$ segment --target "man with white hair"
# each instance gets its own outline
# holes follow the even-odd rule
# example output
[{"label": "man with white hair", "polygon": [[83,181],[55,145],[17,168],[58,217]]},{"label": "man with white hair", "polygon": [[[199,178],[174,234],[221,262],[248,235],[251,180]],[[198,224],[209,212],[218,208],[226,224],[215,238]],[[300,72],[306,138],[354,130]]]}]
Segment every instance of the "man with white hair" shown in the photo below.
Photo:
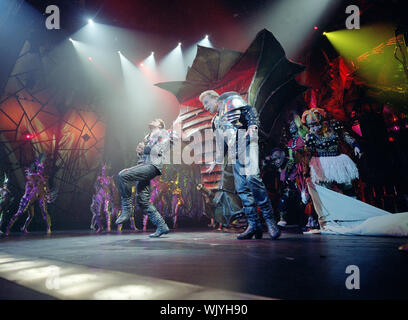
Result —
[{"label": "man with white hair", "polygon": [[240,240],[256,238],[261,240],[263,232],[262,224],[257,212],[257,206],[260,210],[266,223],[271,239],[277,239],[280,235],[280,230],[275,221],[273,214],[273,209],[264,184],[259,173],[258,152],[258,148],[257,138],[258,134],[259,118],[256,109],[248,104],[237,92],[227,92],[221,95],[213,90],[208,90],[200,94],[199,99],[205,109],[212,113],[219,113],[213,119],[213,129],[216,130],[216,142],[217,148],[216,157],[216,161],[211,164],[206,173],[212,172],[216,164],[222,164],[224,156],[223,149],[224,142],[227,140],[227,144],[235,153],[234,159],[229,159],[234,162],[234,179],[236,191],[241,199],[243,207],[243,211],[248,221],[248,226],[246,230],[236,238]]}]

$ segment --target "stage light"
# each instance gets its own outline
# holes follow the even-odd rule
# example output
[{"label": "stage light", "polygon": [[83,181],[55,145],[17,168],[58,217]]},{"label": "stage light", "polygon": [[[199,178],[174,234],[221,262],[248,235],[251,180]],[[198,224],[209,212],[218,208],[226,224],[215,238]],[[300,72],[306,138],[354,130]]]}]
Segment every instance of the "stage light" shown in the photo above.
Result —
[{"label": "stage light", "polygon": [[154,52],[151,52],[152,57],[154,54]]},{"label": "stage light", "polygon": [[88,23],[92,25],[94,23],[92,19],[88,19]]},{"label": "stage light", "polygon": [[24,135],[24,138],[27,140],[31,140],[35,137],[33,136],[35,135],[31,134],[28,133]]},{"label": "stage light", "polygon": [[93,60],[92,57],[88,57],[88,60],[91,61]]},{"label": "stage light", "polygon": [[69,38],[69,41],[73,42],[73,39],[71,38]]},{"label": "stage light", "polygon": [[314,30],[318,30],[318,27],[316,26],[314,26]]},{"label": "stage light", "polygon": [[321,33],[325,36],[328,34],[325,32]]},{"label": "stage light", "polygon": [[209,36],[207,35],[205,35],[205,39],[208,40]]},{"label": "stage light", "polygon": [[145,65],[142,63],[140,63],[140,66],[143,67]]},{"label": "stage light", "polygon": [[117,51],[118,54],[121,54],[121,51]]},{"label": "stage light", "polygon": [[181,42],[180,43],[179,41],[178,46],[181,46]]}]

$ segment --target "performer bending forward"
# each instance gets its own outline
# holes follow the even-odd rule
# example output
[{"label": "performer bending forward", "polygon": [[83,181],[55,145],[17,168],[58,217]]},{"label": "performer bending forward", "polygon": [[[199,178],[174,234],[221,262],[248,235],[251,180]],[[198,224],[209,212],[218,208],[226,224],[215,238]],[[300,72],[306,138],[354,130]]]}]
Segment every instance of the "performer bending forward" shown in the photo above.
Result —
[{"label": "performer bending forward", "polygon": [[164,130],[165,126],[164,121],[160,119],[155,119],[149,125],[150,133],[144,138],[143,142],[139,143],[136,150],[139,157],[138,163],[136,166],[122,170],[119,174],[118,179],[121,198],[122,213],[116,221],[116,224],[121,224],[128,220],[132,214],[132,201],[131,192],[133,183],[137,181],[137,197],[136,201],[143,213],[148,215],[151,221],[157,228],[154,234],[148,235],[151,237],[158,237],[169,232],[169,229],[161,215],[150,201],[151,193],[151,186],[150,181],[157,176],[161,174],[164,154],[170,145],[170,141],[168,133]]},{"label": "performer bending forward", "polygon": [[[223,144],[226,136],[229,140],[228,146],[232,140],[237,140],[238,158],[235,162],[234,167],[234,179],[236,191],[241,199],[243,207],[243,211],[248,221],[248,228],[236,238],[240,240],[251,239],[254,235],[257,240],[262,238],[263,230],[261,222],[257,212],[256,206],[258,206],[263,216],[267,226],[269,235],[273,239],[277,239],[280,235],[280,230],[275,221],[273,214],[273,209],[264,184],[259,173],[259,164],[257,163],[258,151],[258,143],[250,143],[251,137],[257,136],[258,132],[259,119],[256,109],[248,104],[237,92],[228,92],[221,95],[211,89],[202,93],[199,98],[205,109],[212,113],[218,112],[218,116],[213,119],[213,129],[216,129],[217,141],[217,149],[220,149],[219,143]],[[240,142],[237,133],[239,129],[247,130],[245,135],[244,146],[240,146]],[[241,152],[245,152],[245,156],[249,161],[250,170],[246,170],[249,164],[244,164],[239,160]],[[217,155],[221,155],[222,159],[217,157],[216,163],[223,163],[223,154],[217,151]],[[209,173],[215,168],[214,162],[207,171]],[[224,137],[219,138],[219,134]]]}]

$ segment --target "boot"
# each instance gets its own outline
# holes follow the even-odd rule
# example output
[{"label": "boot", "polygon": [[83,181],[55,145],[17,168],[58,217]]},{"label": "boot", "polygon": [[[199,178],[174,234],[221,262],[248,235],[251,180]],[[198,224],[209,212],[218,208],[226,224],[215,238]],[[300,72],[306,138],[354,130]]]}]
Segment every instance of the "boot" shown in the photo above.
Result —
[{"label": "boot", "polygon": [[261,239],[263,234],[263,229],[258,216],[257,212],[255,208],[249,208],[246,213],[246,217],[248,222],[248,226],[246,230],[242,233],[238,235],[237,239],[239,240],[243,240],[252,239],[253,235],[257,239]]},{"label": "boot", "polygon": [[129,220],[132,215],[132,211],[133,207],[132,202],[132,198],[130,197],[126,198],[122,198],[121,200],[122,212],[118,219],[114,222],[117,224],[121,224]]},{"label": "boot", "polygon": [[149,209],[151,210],[149,213],[149,217],[154,225],[158,227],[157,228],[155,233],[149,235],[149,237],[154,238],[160,237],[161,235],[169,233],[170,230],[162,217],[157,210],[153,209]]},{"label": "boot", "polygon": [[283,212],[280,212],[280,221],[276,224],[281,227],[285,227],[287,224],[286,218],[287,214],[285,211],[281,211]]},{"label": "boot", "polygon": [[272,218],[265,218],[265,221],[267,226],[268,232],[272,240],[279,238],[281,234],[281,232],[274,219]]},{"label": "boot", "polygon": [[251,223],[249,220],[248,222],[248,226],[246,230],[242,233],[237,236],[238,241],[239,240],[243,240],[252,239],[252,238],[254,235],[256,239],[262,239],[263,233],[262,225],[258,222],[259,223]]}]

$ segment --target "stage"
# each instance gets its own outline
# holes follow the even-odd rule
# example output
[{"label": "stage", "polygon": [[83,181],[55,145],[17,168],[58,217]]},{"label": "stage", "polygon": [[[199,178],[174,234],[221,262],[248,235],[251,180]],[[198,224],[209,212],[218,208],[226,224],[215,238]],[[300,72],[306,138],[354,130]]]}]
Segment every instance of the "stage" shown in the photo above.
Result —
[{"label": "stage", "polygon": [[[408,239],[352,236],[304,235],[293,232],[284,232],[279,240],[271,242],[264,233],[264,240],[237,241],[235,233],[203,230],[178,230],[156,239],[149,238],[147,232],[132,233],[125,231],[120,234],[96,234],[86,231],[55,232],[48,237],[44,233],[14,234],[0,239],[0,299],[161,299],[165,300],[204,299],[226,299],[230,300],[253,299],[406,299],[408,283],[406,275],[408,264],[408,255],[397,248]],[[347,276],[346,268],[350,265],[358,266],[360,273],[360,289],[348,290],[345,284]]]}]

